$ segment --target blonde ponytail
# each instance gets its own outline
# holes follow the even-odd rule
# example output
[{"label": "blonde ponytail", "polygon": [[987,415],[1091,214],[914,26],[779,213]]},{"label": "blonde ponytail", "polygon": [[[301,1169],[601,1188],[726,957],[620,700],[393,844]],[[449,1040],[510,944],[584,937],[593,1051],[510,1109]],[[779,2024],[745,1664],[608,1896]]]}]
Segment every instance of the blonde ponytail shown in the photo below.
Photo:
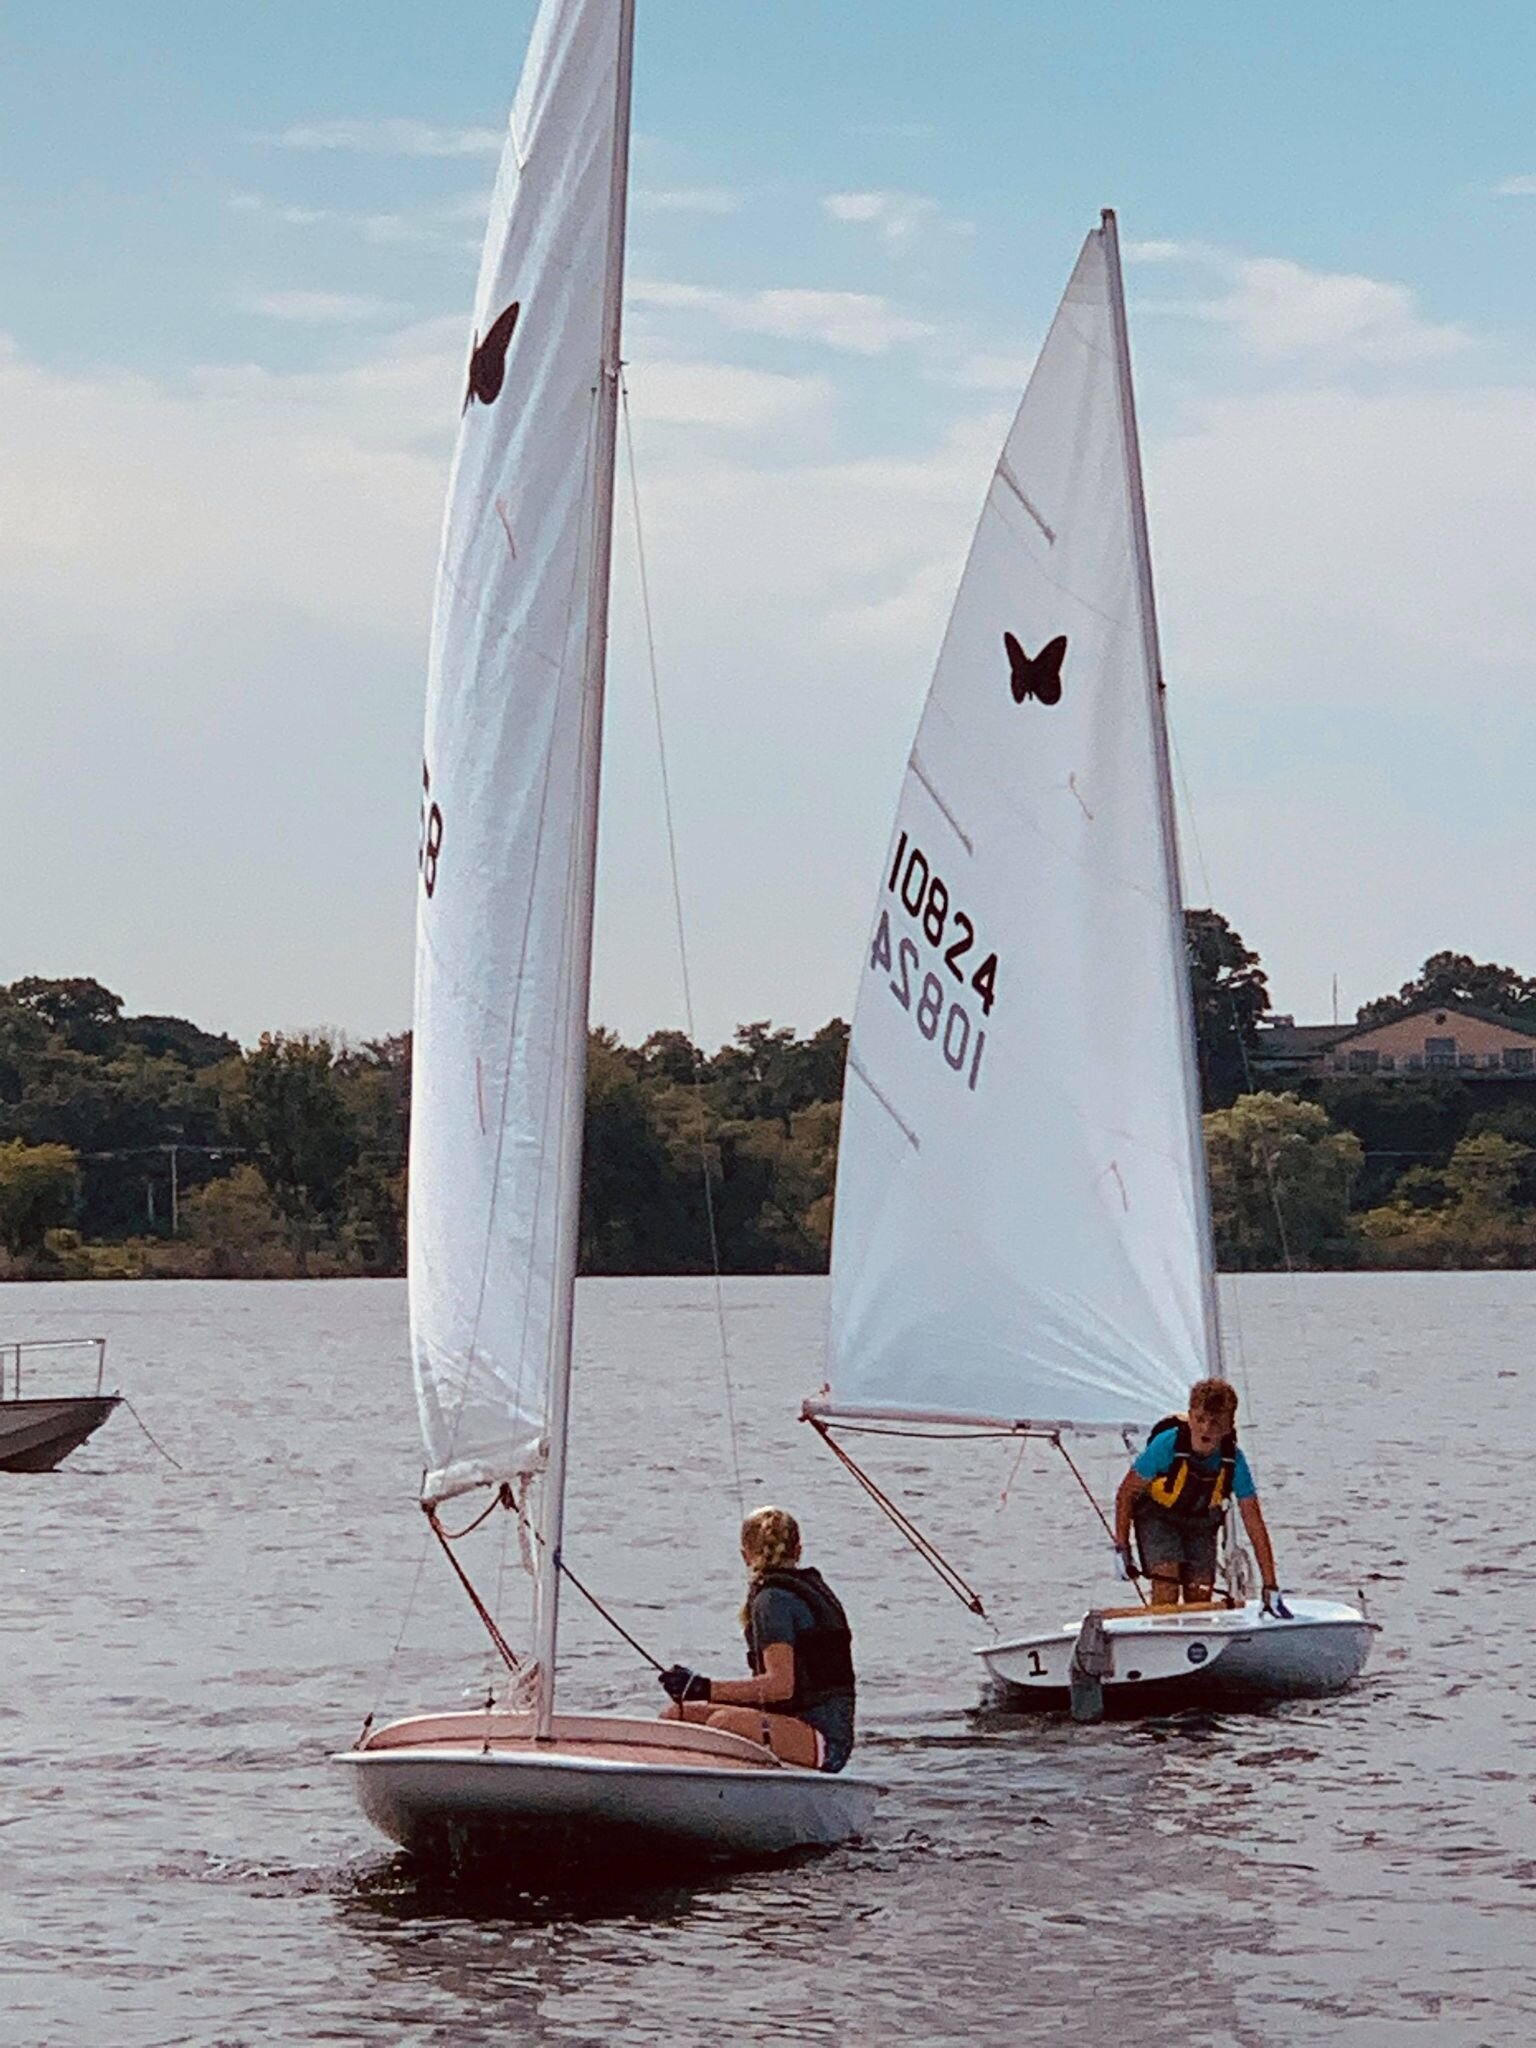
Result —
[{"label": "blonde ponytail", "polygon": [[752,1599],[765,1576],[775,1571],[798,1565],[801,1553],[801,1537],[797,1520],[787,1511],[771,1504],[752,1511],[743,1522],[741,1532],[741,1551],[750,1573],[746,1602],[741,1611],[741,1624],[748,1626]]}]

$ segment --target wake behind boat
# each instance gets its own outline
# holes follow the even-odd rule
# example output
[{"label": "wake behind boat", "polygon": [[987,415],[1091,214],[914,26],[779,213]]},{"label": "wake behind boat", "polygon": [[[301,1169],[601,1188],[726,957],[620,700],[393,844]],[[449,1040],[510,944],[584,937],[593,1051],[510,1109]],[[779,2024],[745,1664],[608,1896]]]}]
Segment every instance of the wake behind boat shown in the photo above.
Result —
[{"label": "wake behind boat", "polygon": [[[104,1393],[106,1339],[30,1339],[0,1345],[0,1472],[37,1473],[51,1471],[102,1426],[122,1400],[117,1393]],[[39,1383],[39,1354],[46,1354],[42,1381],[56,1377],[64,1354],[95,1353],[95,1387],[91,1393],[54,1394]]]},{"label": "wake behind boat", "polygon": [[[505,1697],[476,1712],[417,1716],[368,1731],[343,1757],[368,1817],[409,1850],[483,1864],[511,1883],[545,1884],[584,1867],[750,1859],[843,1841],[866,1826],[877,1792],[859,1779],[783,1764],[765,1745],[694,1724],[555,1712],[570,1379],[612,514],[634,0],[545,0],[535,24],[492,202],[438,579],[423,761],[410,1175],[409,1285],[412,1347],[427,1466],[421,1502],[508,1670]],[[450,1500],[489,1492],[489,1505],[468,1526],[509,1509],[534,1579],[533,1657],[517,1654],[460,1564],[438,1511]]]},{"label": "wake behind boat", "polygon": [[[803,1411],[851,1465],[850,1432],[1041,1437],[1072,1459],[1073,1440],[1107,1432],[1136,1449],[1155,1421],[1183,1408],[1191,1383],[1221,1376],[1222,1349],[1172,787],[1116,224],[1109,211],[1086,240],[993,474],[908,765],[882,873],[850,1042],[837,1174],[827,1386]],[[1372,1630],[1359,1611],[1321,1600],[1292,1600],[1290,1620],[1255,1614],[1236,1552],[1229,1544],[1230,1612],[1082,1613],[977,1651],[995,1679],[1051,1704],[1065,1700],[1075,1664],[1080,1700],[1153,1684],[1194,1702],[1220,1678],[1261,1694],[1333,1689],[1362,1669]],[[921,1551],[978,1612],[981,1601],[866,1473],[860,1475]]]}]

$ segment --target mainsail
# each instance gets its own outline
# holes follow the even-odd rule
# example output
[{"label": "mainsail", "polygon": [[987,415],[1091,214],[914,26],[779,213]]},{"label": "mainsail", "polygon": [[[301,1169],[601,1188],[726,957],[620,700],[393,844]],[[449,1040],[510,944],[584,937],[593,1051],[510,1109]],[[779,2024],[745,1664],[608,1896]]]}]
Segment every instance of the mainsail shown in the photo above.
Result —
[{"label": "mainsail", "polygon": [[545,0],[534,29],[492,200],[442,544],[431,646],[422,784],[409,1216],[411,1333],[430,1502],[542,1468],[560,1407],[575,1253],[607,576],[630,10],[615,0]]},{"label": "mainsail", "polygon": [[1086,242],[994,472],[912,751],[879,887],[851,1036],[836,1193],[828,1392],[812,1411],[1094,1427],[1145,1424],[1179,1402],[1193,1378],[1216,1368],[1214,1285],[1160,681],[1113,216]]}]

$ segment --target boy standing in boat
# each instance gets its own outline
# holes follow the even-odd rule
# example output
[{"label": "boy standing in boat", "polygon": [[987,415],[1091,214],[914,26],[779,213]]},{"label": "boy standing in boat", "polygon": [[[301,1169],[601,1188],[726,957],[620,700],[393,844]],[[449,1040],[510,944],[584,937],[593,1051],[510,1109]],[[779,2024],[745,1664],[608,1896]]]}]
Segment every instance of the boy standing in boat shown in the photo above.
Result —
[{"label": "boy standing in boat", "polygon": [[1260,1570],[1265,1608],[1282,1614],[1273,1549],[1251,1471],[1236,1435],[1237,1390],[1223,1378],[1203,1379],[1191,1387],[1187,1415],[1171,1416],[1158,1425],[1119,1486],[1115,1506],[1115,1546],[1120,1574],[1128,1579],[1136,1574],[1130,1542],[1133,1525],[1142,1568],[1150,1581],[1152,1606],[1209,1602],[1215,1582],[1217,1542],[1228,1502],[1235,1499]]}]

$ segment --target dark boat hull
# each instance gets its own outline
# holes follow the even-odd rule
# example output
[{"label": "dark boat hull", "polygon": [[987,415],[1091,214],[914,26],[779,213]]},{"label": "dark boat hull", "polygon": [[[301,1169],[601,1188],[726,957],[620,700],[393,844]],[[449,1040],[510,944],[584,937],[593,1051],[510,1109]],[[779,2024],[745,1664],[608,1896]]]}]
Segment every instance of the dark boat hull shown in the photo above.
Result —
[{"label": "dark boat hull", "polygon": [[121,1399],[116,1395],[0,1400],[0,1472],[42,1472],[52,1470],[106,1421]]}]

